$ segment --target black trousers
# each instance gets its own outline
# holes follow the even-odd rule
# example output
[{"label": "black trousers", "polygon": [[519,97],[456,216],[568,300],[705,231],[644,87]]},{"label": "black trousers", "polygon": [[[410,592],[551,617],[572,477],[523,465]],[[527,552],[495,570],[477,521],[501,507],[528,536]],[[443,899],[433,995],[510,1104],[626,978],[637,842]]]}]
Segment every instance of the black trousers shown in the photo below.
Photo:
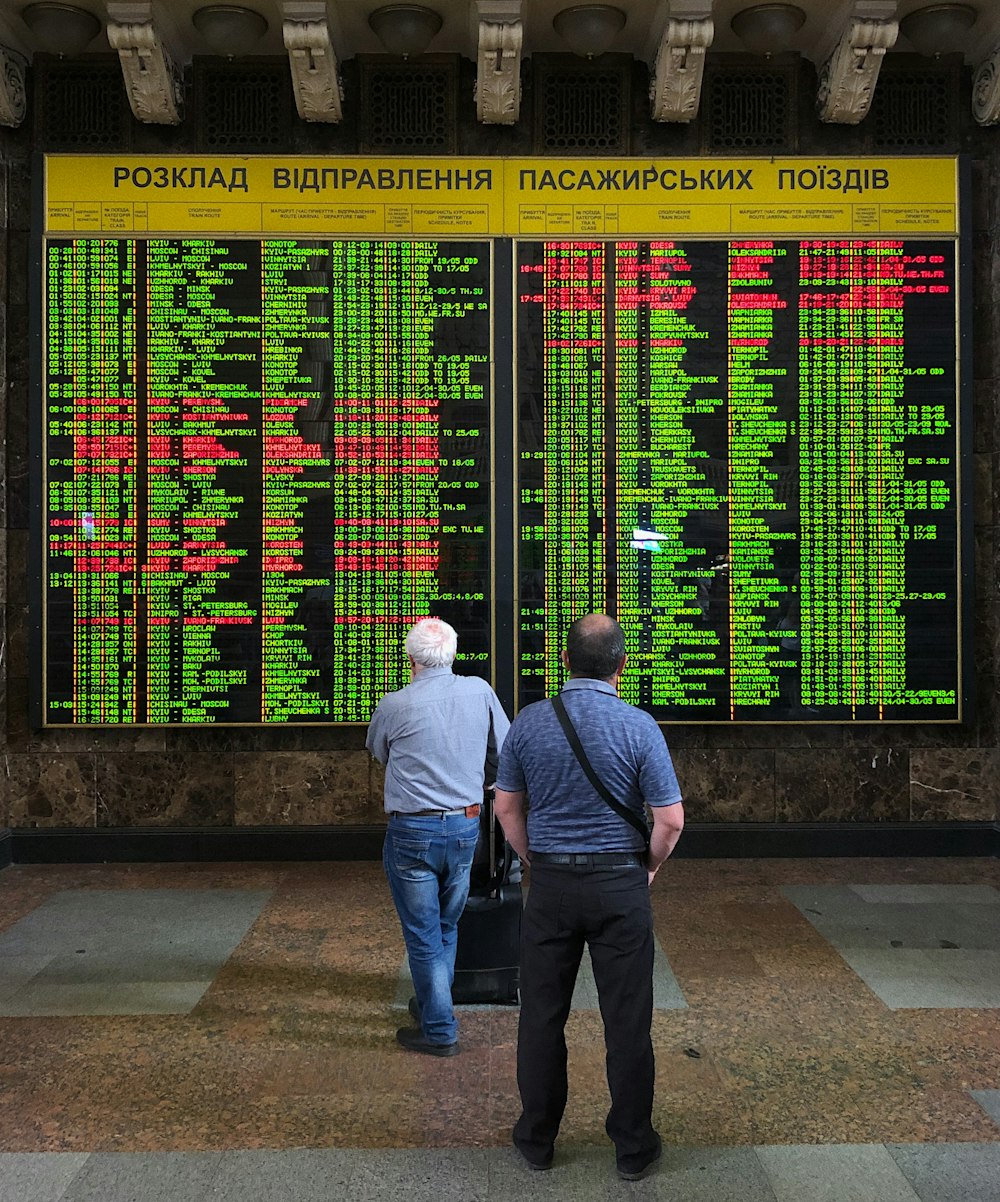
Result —
[{"label": "black trousers", "polygon": [[515,1144],[536,1164],[550,1160],[567,1099],[567,1052],[564,1030],[585,942],[589,947],[605,1031],[607,1078],[612,1101],[605,1127],[615,1146],[619,1168],[628,1169],[646,1164],[658,1141],[651,1122],[654,1081],[654,1059],[651,1040],[653,937],[647,872],[637,861],[635,867],[579,868],[537,864],[531,869],[531,884],[523,917],[520,978],[521,998],[517,1060],[518,1083],[523,1111],[512,1132]]}]

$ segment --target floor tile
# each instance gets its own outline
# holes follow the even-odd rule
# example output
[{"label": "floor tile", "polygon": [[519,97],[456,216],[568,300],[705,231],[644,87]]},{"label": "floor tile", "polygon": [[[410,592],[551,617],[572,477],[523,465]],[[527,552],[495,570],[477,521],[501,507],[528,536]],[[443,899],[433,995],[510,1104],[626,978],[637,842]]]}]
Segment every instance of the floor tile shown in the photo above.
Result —
[{"label": "floor tile", "polygon": [[87,1161],[89,1153],[0,1153],[0,1202],[60,1202],[69,1184]]},{"label": "floor tile", "polygon": [[780,893],[789,900],[807,917],[821,917],[832,918],[843,915],[862,913],[868,904],[852,886],[833,884],[817,884],[815,885],[788,885],[781,888]]},{"label": "floor tile", "polygon": [[54,959],[50,952],[0,950],[0,1006],[8,998],[23,988]]},{"label": "floor tile", "polygon": [[938,884],[912,885],[888,884],[852,885],[851,890],[866,902],[875,904],[926,903],[943,905],[970,904],[1000,906],[1000,891],[989,885],[960,885]]},{"label": "floor tile", "polygon": [[665,1146],[663,1158],[655,1176],[655,1188],[646,1196],[690,1202],[775,1202],[775,1196],[767,1177],[752,1148],[694,1148]]},{"label": "floor tile", "polygon": [[919,1202],[918,1197],[893,1159],[882,1145],[799,1146],[759,1147],[757,1153],[778,1202]]},{"label": "floor tile", "polygon": [[541,1173],[528,1168],[513,1149],[493,1149],[490,1153],[489,1202],[521,1202],[525,1199],[558,1202],[568,1199],[583,1202],[619,1202],[629,1198],[665,1200],[672,1202],[776,1202],[761,1165],[750,1148],[665,1146],[662,1160],[640,1182],[623,1183],[617,1175],[613,1149],[609,1143],[603,1148],[581,1146],[559,1141],[552,1169]]},{"label": "floor tile", "polygon": [[874,883],[843,888],[832,886],[788,886],[782,891],[888,1008],[980,1008],[996,1006],[1000,999],[1000,906],[992,903],[997,891],[990,885],[933,884],[905,885]]},{"label": "floor tile", "polygon": [[981,925],[969,920],[957,910],[946,906],[891,904],[867,905],[862,910],[843,918],[806,915],[817,929],[841,951],[851,948],[862,948],[899,946],[924,950],[941,948],[946,945],[965,947],[991,946],[995,937]]},{"label": "floor tile", "polygon": [[1000,952],[979,950],[969,951],[963,949],[939,953],[941,959],[952,977],[960,984],[968,988],[982,999],[980,1005],[993,1008],[1000,1007]]},{"label": "floor tile", "polygon": [[219,968],[222,958],[172,945],[164,948],[138,947],[125,956],[119,948],[55,955],[33,977],[39,985],[49,986],[94,983],[116,984],[141,982],[202,981],[207,986]]},{"label": "floor tile", "polygon": [[634,1186],[626,1186],[616,1175],[613,1149],[609,1142],[602,1148],[575,1145],[559,1139],[552,1168],[546,1171],[535,1171],[528,1167],[513,1147],[491,1149],[489,1155],[488,1202],[572,1202],[608,1202],[634,1196],[653,1198],[661,1196],[657,1190],[659,1175],[658,1170]]},{"label": "floor tile", "polygon": [[0,1003],[0,1017],[60,1016],[65,1017],[94,1015],[183,1014],[191,1010],[203,995],[208,985],[207,981],[190,982],[48,983],[39,974],[25,987],[12,993]]},{"label": "floor tile", "polygon": [[1000,951],[1000,906],[992,906],[959,904],[949,907],[967,926],[970,939],[969,947]]},{"label": "floor tile", "polygon": [[889,1145],[888,1150],[922,1202],[1000,1202],[1000,1144],[923,1144],[919,1145]]},{"label": "floor tile", "polygon": [[[57,892],[0,935],[0,1016],[116,1014],[141,1013],[186,1013],[196,1004],[226,960],[259,915],[270,894],[264,890],[76,889]],[[15,986],[16,976],[32,958],[48,957],[35,972]]]},{"label": "floor tile", "polygon": [[218,1168],[204,1196],[204,1202],[245,1202],[249,1199],[257,1199],[261,1202],[328,1202],[332,1199],[360,1197],[349,1187],[361,1163],[374,1159],[371,1155],[352,1149],[283,1149],[271,1151],[228,1152],[222,1155]]},{"label": "floor tile", "polygon": [[489,1186],[488,1157],[486,1150],[464,1149],[435,1149],[387,1150],[362,1158],[350,1182],[350,1197],[353,1202],[380,1202],[384,1199],[403,1199],[407,1202],[485,1202]]},{"label": "floor tile", "polygon": [[[976,1090],[970,1091],[976,1100],[996,1121],[1000,1126],[1000,1088],[990,1090]],[[1000,1139],[1000,1131],[998,1131],[998,1139]]]},{"label": "floor tile", "polygon": [[889,1009],[954,1008],[975,1008],[985,1005],[985,995],[979,984],[968,979],[958,979],[952,970],[959,967],[951,952],[904,949],[874,950],[846,949],[842,952],[843,958]]},{"label": "floor tile", "polygon": [[72,1182],[63,1196],[62,1202],[186,1202],[203,1202],[208,1187],[219,1166],[221,1155],[210,1153],[164,1153],[145,1155],[94,1153]]}]

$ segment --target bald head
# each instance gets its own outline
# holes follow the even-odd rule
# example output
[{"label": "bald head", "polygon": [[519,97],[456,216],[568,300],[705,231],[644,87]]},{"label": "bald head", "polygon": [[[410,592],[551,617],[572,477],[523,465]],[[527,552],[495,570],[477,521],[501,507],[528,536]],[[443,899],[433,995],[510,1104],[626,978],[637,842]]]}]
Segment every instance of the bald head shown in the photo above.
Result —
[{"label": "bald head", "polygon": [[566,661],[572,675],[607,680],[619,674],[625,656],[625,640],[624,633],[619,623],[609,616],[602,614],[589,614],[575,621],[568,630],[566,642]]}]

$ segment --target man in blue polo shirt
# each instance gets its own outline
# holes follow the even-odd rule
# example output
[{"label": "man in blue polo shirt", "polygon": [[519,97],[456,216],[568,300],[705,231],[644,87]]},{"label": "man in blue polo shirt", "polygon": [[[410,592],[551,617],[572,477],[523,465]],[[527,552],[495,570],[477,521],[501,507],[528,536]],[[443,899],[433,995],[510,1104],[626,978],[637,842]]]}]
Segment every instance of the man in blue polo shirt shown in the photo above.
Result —
[{"label": "man in blue polo shirt", "polygon": [[451,673],[457,647],[457,633],[448,623],[431,618],[416,623],[408,633],[405,647],[411,670],[411,684],[382,698],[371,719],[366,744],[373,757],[386,766],[384,805],[388,820],[382,860],[402,928],[416,997],[411,1000],[411,1014],[420,1021],[420,1028],[399,1028],[396,1039],[406,1050],[436,1056],[452,1056],[459,1052],[451,989],[454,978],[458,924],[468,896],[471,865],[477,841],[484,780],[493,783],[499,751],[510,724],[495,693],[485,680]]},{"label": "man in blue polo shirt", "polygon": [[604,1021],[611,1106],[605,1127],[615,1146],[618,1174],[625,1180],[639,1180],[661,1156],[661,1139],[652,1126],[654,1059],[651,1039],[653,939],[649,886],[679,839],[683,826],[681,795],[665,740],[652,717],[619,699],[616,688],[626,663],[624,635],[620,625],[607,615],[590,614],[571,625],[562,659],[571,675],[559,694],[595,774],[616,801],[644,819],[647,804],[654,819],[647,851],[642,834],[611,808],[589,781],[549,700],[532,704],[518,714],[503,745],[497,779],[496,812],[512,847],[531,867],[531,885],[523,918],[517,1068],[522,1113],[513,1130],[513,1143],[532,1169],[549,1169],[567,1097],[567,1053],[564,1031],[584,944],[589,948]]}]

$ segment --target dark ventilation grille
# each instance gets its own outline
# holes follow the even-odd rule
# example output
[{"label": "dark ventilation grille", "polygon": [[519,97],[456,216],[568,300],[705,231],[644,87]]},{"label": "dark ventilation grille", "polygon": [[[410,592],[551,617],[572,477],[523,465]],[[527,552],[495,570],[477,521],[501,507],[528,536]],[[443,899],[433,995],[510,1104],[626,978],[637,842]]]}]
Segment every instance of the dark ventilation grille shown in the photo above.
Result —
[{"label": "dark ventilation grille", "polygon": [[364,152],[431,153],[456,153],[456,104],[457,70],[454,62],[385,63],[376,60],[363,63],[361,71],[362,98],[361,103],[362,130],[361,147]]},{"label": "dark ventilation grille", "polygon": [[954,147],[957,141],[957,101],[960,94],[961,81],[957,71],[947,66],[940,68],[924,65],[913,69],[883,66],[878,79],[868,116],[865,123],[869,128],[872,149],[890,149],[903,151],[944,150]]},{"label": "dark ventilation grille", "polygon": [[592,65],[569,56],[548,57],[539,55],[536,64],[535,89],[535,152],[570,154],[600,153],[623,154],[629,151],[630,80],[627,61],[616,60],[616,56],[603,56],[598,64]]},{"label": "dark ventilation grille", "polygon": [[35,117],[36,141],[43,150],[89,151],[128,149],[130,143],[132,122],[118,59],[75,64],[39,56],[35,64]]},{"label": "dark ventilation grille", "polygon": [[291,114],[291,84],[287,65],[270,62],[195,63],[195,111],[198,117],[199,145],[202,150],[235,150],[258,151],[288,149]]},{"label": "dark ventilation grille", "polygon": [[720,152],[763,149],[787,152],[794,150],[795,132],[795,77],[790,71],[779,69],[717,69],[706,72],[706,101],[702,100],[705,125],[705,149]]}]

